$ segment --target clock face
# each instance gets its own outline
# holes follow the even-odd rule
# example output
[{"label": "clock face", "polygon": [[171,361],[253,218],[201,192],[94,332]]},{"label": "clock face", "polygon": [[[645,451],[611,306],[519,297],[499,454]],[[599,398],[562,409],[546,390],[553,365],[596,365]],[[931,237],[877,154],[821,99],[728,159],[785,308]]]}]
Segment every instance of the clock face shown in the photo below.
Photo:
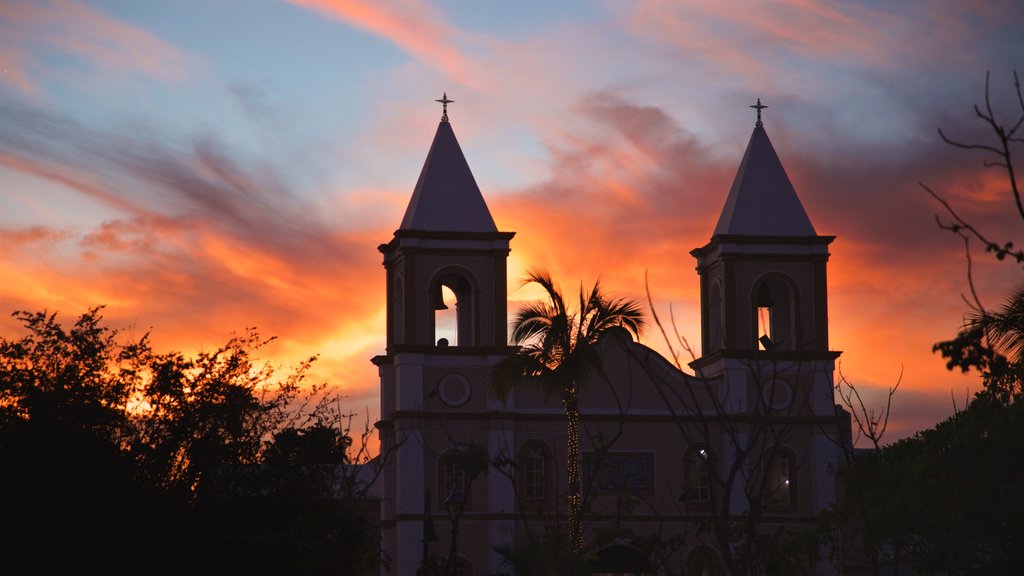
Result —
[{"label": "clock face", "polygon": [[765,383],[762,388],[762,398],[765,404],[774,410],[783,410],[791,405],[793,393],[792,386],[786,381],[779,378],[772,378]]}]

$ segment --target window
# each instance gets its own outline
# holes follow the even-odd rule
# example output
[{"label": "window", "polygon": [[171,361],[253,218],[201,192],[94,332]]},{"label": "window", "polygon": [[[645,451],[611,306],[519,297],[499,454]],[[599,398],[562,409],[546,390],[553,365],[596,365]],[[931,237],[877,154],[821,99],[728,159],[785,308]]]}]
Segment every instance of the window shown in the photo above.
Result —
[{"label": "window", "polygon": [[404,327],[404,300],[403,277],[400,275],[396,277],[392,294],[392,303],[391,307],[392,321],[392,328],[393,332],[392,337],[393,342],[401,344],[405,342]]},{"label": "window", "polygon": [[467,480],[466,468],[460,463],[458,451],[450,450],[442,455],[438,462],[437,476],[438,488],[438,505],[444,509],[450,497],[461,498],[463,502],[463,509],[468,510],[472,508],[472,489]]},{"label": "window", "polygon": [[457,308],[457,299],[455,293],[445,285],[439,286],[441,297],[435,304],[434,320],[435,326],[434,341],[438,347],[458,345]]},{"label": "window", "polygon": [[649,452],[611,452],[603,454],[588,452],[583,454],[583,479],[594,491],[608,493],[621,493],[625,492],[641,495],[654,495],[654,454]]},{"label": "window", "polygon": [[717,282],[712,285],[706,308],[704,313],[706,320],[708,343],[706,347],[709,351],[718,350],[724,346],[722,330],[723,318],[721,289]]},{"label": "window", "polygon": [[776,449],[769,459],[767,472],[768,476],[767,487],[767,505],[775,507],[790,507],[793,503],[793,467],[794,459],[791,453],[785,449]]},{"label": "window", "polygon": [[524,497],[529,500],[543,500],[545,497],[546,479],[545,474],[545,457],[541,449],[536,446],[531,446],[527,450],[524,460],[525,488],[525,492]]},{"label": "window", "polygon": [[684,461],[685,489],[686,502],[695,504],[709,504],[711,500],[710,454],[708,448],[702,445],[698,445],[690,448]]},{"label": "window", "polygon": [[465,500],[466,490],[466,480],[465,473],[453,460],[449,460],[444,463],[444,492],[445,500],[455,497]]},{"label": "window", "polygon": [[518,489],[523,500],[532,502],[545,501],[549,500],[552,495],[550,491],[551,453],[544,442],[537,440],[529,440],[522,445],[519,451],[517,461],[518,473]]},{"label": "window", "polygon": [[760,282],[753,293],[753,309],[755,325],[755,348],[765,351],[795,349],[796,337],[793,328],[797,325],[794,292],[790,287],[789,283],[778,277],[771,277]]},{"label": "window", "polygon": [[758,340],[761,350],[768,350],[774,348],[772,337],[772,332],[771,328],[772,320],[772,308],[768,306],[760,306],[757,308],[758,328]]},{"label": "window", "polygon": [[438,346],[474,346],[473,313],[473,285],[462,271],[441,273],[432,281],[430,292],[433,314],[434,343]]}]

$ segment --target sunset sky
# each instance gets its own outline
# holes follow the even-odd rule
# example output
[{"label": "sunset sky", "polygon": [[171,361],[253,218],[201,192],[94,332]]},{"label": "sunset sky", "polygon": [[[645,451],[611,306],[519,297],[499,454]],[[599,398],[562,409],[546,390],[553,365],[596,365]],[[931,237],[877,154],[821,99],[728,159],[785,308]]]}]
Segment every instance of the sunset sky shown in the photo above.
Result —
[{"label": "sunset sky", "polygon": [[[100,303],[111,327],[151,333],[157,349],[191,352],[215,347],[249,326],[279,338],[262,356],[285,367],[318,353],[317,377],[336,385],[349,409],[377,416],[377,375],[369,360],[384,348],[384,272],[376,246],[389,241],[403,214],[439,120],[442,91],[451,99],[450,120],[499,229],[516,232],[509,261],[510,300],[532,299],[516,282],[528,267],[547,268],[567,289],[599,279],[614,293],[643,299],[645,270],[662,316],[672,304],[681,333],[699,345],[698,283],[690,250],[708,242],[754,124],[753,102],[765,102],[765,126],[819,234],[836,236],[829,265],[830,337],[845,375],[873,397],[903,374],[891,440],[936,423],[977,388],[977,376],[948,373],[931,344],[952,336],[962,321],[966,284],[962,244],[934,224],[938,207],[917,184],[926,181],[1001,240],[1024,240],[1001,172],[983,168],[980,156],[941,144],[935,128],[971,142],[989,138],[970,107],[983,99],[987,70],[997,111],[1013,113],[1012,71],[1024,71],[1024,5],[1017,1],[572,2],[272,1],[121,2],[11,1],[0,6],[0,336],[20,335],[11,310],[59,310],[65,321]],[[976,274],[986,304],[993,305],[1021,279],[1020,268],[977,253]],[[649,329],[643,341],[662,350],[659,334]]]}]

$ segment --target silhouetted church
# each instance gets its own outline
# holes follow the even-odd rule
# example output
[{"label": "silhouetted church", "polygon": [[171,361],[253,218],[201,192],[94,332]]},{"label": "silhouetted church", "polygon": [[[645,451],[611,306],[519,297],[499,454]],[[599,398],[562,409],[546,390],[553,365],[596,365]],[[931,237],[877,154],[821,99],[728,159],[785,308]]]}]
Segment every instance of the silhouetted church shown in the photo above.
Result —
[{"label": "silhouetted church", "polygon": [[[599,528],[618,527],[602,552],[635,560],[628,573],[717,574],[722,570],[721,540],[710,526],[756,512],[763,529],[805,525],[836,498],[835,470],[841,458],[836,438],[843,438],[833,396],[833,366],[840,353],[829,350],[826,268],[832,237],[817,235],[760,121],[760,100],[757,122],[719,220],[707,245],[693,250],[700,282],[702,356],[690,364],[691,375],[621,331],[611,332],[603,346],[604,375],[580,387],[586,540],[593,539]],[[380,368],[381,452],[389,455],[380,486],[383,538],[392,574],[413,575],[424,557],[427,509],[439,540],[429,545],[432,555],[447,557],[451,530],[447,504],[463,501],[456,548],[460,572],[477,576],[498,572],[503,559],[493,548],[523,538],[528,525],[536,531],[564,521],[566,424],[557,398],[546,400],[534,390],[515,390],[505,403],[488,391],[489,368],[513,350],[508,344],[507,259],[514,233],[498,231],[444,112],[400,227],[389,243],[379,246],[386,271],[387,350],[372,361]],[[475,477],[452,458],[469,445],[484,447],[490,459],[507,465]],[[454,293],[457,334],[453,342],[439,341],[435,317],[446,309],[444,292]],[[658,534],[665,543],[678,535],[674,549],[643,550],[629,535]]]}]

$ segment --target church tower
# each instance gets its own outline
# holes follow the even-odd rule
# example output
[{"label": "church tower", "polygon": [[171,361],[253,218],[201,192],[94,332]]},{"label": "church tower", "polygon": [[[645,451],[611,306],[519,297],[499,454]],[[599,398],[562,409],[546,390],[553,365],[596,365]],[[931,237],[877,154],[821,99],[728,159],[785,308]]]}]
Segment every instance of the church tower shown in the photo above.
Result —
[{"label": "church tower", "polygon": [[[389,459],[383,471],[382,518],[385,548],[392,560],[391,573],[412,574],[422,561],[426,506],[442,510],[456,480],[444,463],[447,451],[465,439],[487,443],[488,436],[487,412],[495,407],[486,390],[490,367],[507,354],[507,258],[514,233],[498,231],[448,120],[446,94],[442,101],[444,112],[402,221],[390,242],[379,246],[386,272],[387,326],[387,353],[372,360],[379,368],[381,391],[381,454]],[[460,498],[466,497],[463,531],[472,528],[471,513],[487,513],[491,504],[512,508],[497,495],[490,495],[482,480],[471,488],[459,486]],[[449,530],[439,522],[437,533],[446,539]]]},{"label": "church tower", "polygon": [[[700,277],[702,357],[690,363],[697,376],[722,387],[735,413],[769,413],[782,417],[827,418],[835,416],[833,371],[840,353],[829,350],[826,265],[833,236],[818,236],[760,120],[763,107],[758,99],[756,123],[710,243],[691,252],[696,258]],[[811,471],[813,509],[820,510],[834,498],[834,479],[822,469]],[[809,454],[826,454],[833,450],[824,436],[808,433]]]}]

